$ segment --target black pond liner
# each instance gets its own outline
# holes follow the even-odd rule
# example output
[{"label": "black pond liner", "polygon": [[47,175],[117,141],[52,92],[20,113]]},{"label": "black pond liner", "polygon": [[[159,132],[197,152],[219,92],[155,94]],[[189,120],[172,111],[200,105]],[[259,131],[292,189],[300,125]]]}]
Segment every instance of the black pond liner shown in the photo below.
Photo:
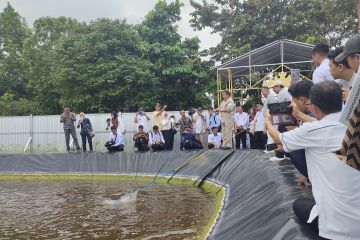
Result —
[{"label": "black pond liner", "polygon": [[53,153],[31,154],[0,154],[0,174],[123,174],[139,176],[150,175],[154,176],[181,177],[191,178],[194,182],[194,186],[198,186],[205,180],[211,181],[225,188],[225,199],[223,208],[208,239],[231,240],[238,239],[255,240],[262,239],[266,240],[271,239],[317,239],[316,235],[306,226],[298,222],[292,211],[292,202],[299,197],[311,197],[311,189],[298,186],[298,177],[295,170],[289,161],[275,162],[269,162],[269,156],[257,150],[242,151],[224,150],[213,150],[203,151],[173,151],[140,153],[136,152],[106,153]]}]

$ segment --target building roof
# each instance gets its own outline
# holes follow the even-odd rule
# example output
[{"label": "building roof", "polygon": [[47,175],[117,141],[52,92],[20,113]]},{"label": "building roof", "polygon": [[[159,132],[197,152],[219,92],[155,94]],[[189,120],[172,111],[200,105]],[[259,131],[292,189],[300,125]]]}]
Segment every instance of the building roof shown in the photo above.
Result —
[{"label": "building roof", "polygon": [[312,62],[312,50],[315,45],[295,41],[286,39],[282,39],[273,42],[242,55],[219,66],[215,67],[212,71],[216,74],[216,70],[222,70],[230,68],[232,69],[232,75],[235,76],[241,75],[245,75],[249,74],[249,69],[251,65],[252,71],[260,71],[265,69],[270,66],[274,66],[283,64],[287,64],[306,63]]}]

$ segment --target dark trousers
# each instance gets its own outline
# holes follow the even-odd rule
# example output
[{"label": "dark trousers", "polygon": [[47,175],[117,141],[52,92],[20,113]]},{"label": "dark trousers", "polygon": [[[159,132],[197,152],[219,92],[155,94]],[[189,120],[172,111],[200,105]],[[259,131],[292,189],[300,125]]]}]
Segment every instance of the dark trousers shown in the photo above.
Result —
[{"label": "dark trousers", "polygon": [[255,144],[254,143],[255,139],[255,135],[250,133],[249,134],[250,144],[250,148],[253,149],[255,148]]},{"label": "dark trousers", "polygon": [[314,219],[310,224],[308,223],[307,222],[310,215],[312,209],[315,204],[315,202],[313,199],[299,198],[301,199],[297,199],[293,204],[293,210],[295,214],[299,219],[300,221],[305,223],[309,225],[313,230],[318,232],[318,218]]},{"label": "dark trousers", "polygon": [[265,149],[265,147],[267,140],[267,135],[262,132],[264,131],[257,131],[256,133],[255,131],[254,142],[254,148],[257,149]]},{"label": "dark trousers", "polygon": [[184,143],[184,147],[186,150],[197,149],[203,149],[203,147],[200,141],[189,141]]},{"label": "dark trousers", "polygon": [[120,144],[122,145],[116,146],[110,145],[106,146],[109,152],[122,151],[124,150],[124,145]]},{"label": "dark trousers", "polygon": [[88,141],[90,151],[93,151],[92,138],[89,133],[88,133],[82,132],[84,133],[79,133],[81,134],[82,142],[82,148],[85,153],[86,150],[86,141]]},{"label": "dark trousers", "polygon": [[162,130],[161,132],[164,138],[165,142],[165,150],[172,150],[173,148],[174,138],[174,136],[171,132],[171,130]]},{"label": "dark trousers", "polygon": [[[286,125],[279,124],[281,125],[278,126],[278,130],[280,133],[287,132]],[[277,152],[276,150],[275,155],[276,157],[280,158],[284,158],[285,154],[284,152]]]},{"label": "dark trousers", "polygon": [[70,134],[72,137],[77,150],[80,150],[80,148],[77,138],[76,134],[76,130],[75,127],[71,127],[73,128],[64,128],[64,129],[66,144],[67,151],[70,151]]},{"label": "dark trousers", "polygon": [[137,138],[135,141],[135,147],[140,151],[148,151],[150,149],[148,145],[148,141],[144,138]]},{"label": "dark trousers", "polygon": [[246,130],[241,129],[237,129],[237,132],[235,137],[236,145],[236,149],[240,149],[240,143],[241,141],[242,149],[246,149],[246,139],[247,137]]},{"label": "dark trousers", "polygon": [[159,144],[154,144],[150,147],[154,150],[152,151],[160,151],[165,150],[165,144],[161,143]]},{"label": "dark trousers", "polygon": [[299,150],[297,150],[290,153],[290,159],[292,163],[293,163],[295,167],[301,174],[307,178],[308,178],[307,163],[306,164],[305,150],[303,149]]}]

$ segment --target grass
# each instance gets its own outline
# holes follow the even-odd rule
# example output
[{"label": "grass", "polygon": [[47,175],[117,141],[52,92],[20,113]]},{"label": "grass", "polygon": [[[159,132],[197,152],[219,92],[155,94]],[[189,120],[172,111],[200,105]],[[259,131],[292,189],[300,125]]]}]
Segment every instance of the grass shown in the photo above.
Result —
[{"label": "grass", "polygon": [[[50,181],[83,180],[106,181],[117,181],[121,182],[128,181],[135,181],[141,184],[152,182],[155,176],[146,176],[142,175],[138,176],[133,175],[111,174],[43,174],[0,174],[0,181],[6,181],[10,180],[17,181],[26,181],[43,180]],[[215,204],[211,214],[208,222],[203,228],[200,234],[199,239],[201,240],[206,239],[210,232],[214,226],[219,215],[223,207],[225,196],[225,189],[221,186],[210,181],[203,181],[199,188],[206,192],[211,193],[215,199]],[[192,186],[195,179],[187,178],[173,177],[169,183],[175,185],[179,185]],[[168,184],[169,177],[161,176],[157,176],[155,182],[160,185]]]}]

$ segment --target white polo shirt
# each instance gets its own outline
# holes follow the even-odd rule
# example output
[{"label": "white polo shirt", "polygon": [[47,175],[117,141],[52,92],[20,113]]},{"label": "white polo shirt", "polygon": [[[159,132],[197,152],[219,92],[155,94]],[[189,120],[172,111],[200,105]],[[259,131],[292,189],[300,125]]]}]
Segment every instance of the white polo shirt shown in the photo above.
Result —
[{"label": "white polo shirt", "polygon": [[360,239],[360,172],[349,166],[337,158],[333,152],[340,148],[346,129],[344,125],[339,122],[340,113],[336,113],[328,115],[319,121],[304,124],[298,128],[289,132],[282,133],[280,137],[284,150],[289,152],[301,149],[305,149],[306,160],[307,164],[309,178],[312,184],[312,191],[316,203],[311,212],[308,223],[312,222],[318,215],[319,229],[319,235],[324,238],[350,240]]},{"label": "white polo shirt", "polygon": [[332,81],[334,80],[330,72],[329,62],[329,58],[325,58],[318,67],[314,70],[312,78],[314,84],[324,81]]},{"label": "white polo shirt", "polygon": [[137,114],[137,124],[136,124],[137,126],[136,130],[138,130],[138,128],[141,124],[144,128],[144,132],[148,132],[148,120],[146,116],[145,115],[141,115]]},{"label": "white polo shirt", "polygon": [[123,134],[118,132],[115,136],[111,131],[109,135],[108,141],[110,141],[114,142],[114,145],[112,146],[117,146],[124,145],[124,138]]},{"label": "white polo shirt", "polygon": [[262,109],[261,111],[257,111],[255,117],[255,132],[264,131],[265,127],[264,117],[263,112],[264,110]]},{"label": "white polo shirt", "polygon": [[220,144],[221,146],[222,137],[222,133],[218,132],[216,136],[213,133],[209,134],[208,138],[208,142],[210,145],[210,143],[215,145],[215,148],[219,148]]},{"label": "white polo shirt", "polygon": [[242,126],[242,128],[247,128],[249,124],[249,117],[247,113],[245,112],[241,112],[243,113],[236,112],[235,115],[235,121],[236,127],[238,127]]},{"label": "white polo shirt", "polygon": [[195,132],[196,134],[205,133],[207,130],[207,122],[205,114],[202,115],[205,117],[202,117],[197,114],[196,113],[194,117],[195,121]]},{"label": "white polo shirt", "polygon": [[165,141],[162,133],[159,131],[158,133],[150,132],[149,137],[149,144],[152,145],[159,141],[160,142],[165,143]]}]

